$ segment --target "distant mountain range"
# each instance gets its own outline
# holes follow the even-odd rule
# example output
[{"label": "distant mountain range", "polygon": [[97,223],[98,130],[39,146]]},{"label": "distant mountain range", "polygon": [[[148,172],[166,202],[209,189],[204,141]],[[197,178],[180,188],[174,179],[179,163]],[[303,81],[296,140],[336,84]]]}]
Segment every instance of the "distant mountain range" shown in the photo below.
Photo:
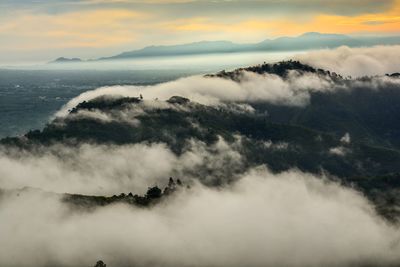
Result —
[{"label": "distant mountain range", "polygon": [[[88,62],[93,61],[115,60],[150,57],[156,57],[205,54],[220,53],[252,52],[261,51],[269,51],[273,52],[282,51],[291,51],[330,48],[334,48],[345,45],[351,47],[371,46],[376,45],[387,45],[400,44],[400,36],[370,37],[354,37],[338,34],[326,34],[314,32],[309,32],[296,37],[282,37],[275,39],[268,39],[259,43],[251,44],[239,44],[228,41],[205,41],[179,45],[163,46],[149,46],[139,50],[128,51],[111,57],[102,57],[98,59],[87,60]],[[86,61],[77,58],[69,58],[61,57],[49,63],[78,63]]]}]

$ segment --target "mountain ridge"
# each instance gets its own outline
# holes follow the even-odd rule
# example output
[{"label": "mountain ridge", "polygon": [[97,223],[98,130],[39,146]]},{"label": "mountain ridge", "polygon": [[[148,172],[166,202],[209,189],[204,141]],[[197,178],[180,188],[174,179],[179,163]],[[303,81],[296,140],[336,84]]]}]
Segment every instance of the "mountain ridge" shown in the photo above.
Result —
[{"label": "mountain ridge", "polygon": [[208,54],[223,53],[256,52],[263,52],[272,51],[270,52],[305,50],[315,49],[334,48],[342,46],[357,47],[363,46],[386,45],[400,44],[400,36],[366,37],[355,37],[339,34],[312,32],[308,32],[294,37],[281,37],[274,39],[266,39],[257,43],[240,44],[225,40],[209,41],[201,41],[189,43],[173,45],[155,45],[147,46],[141,49],[122,52],[116,55],[107,57],[102,57],[95,59],[84,60],[77,58],[67,58],[61,57],[49,63],[73,63],[127,59],[153,57],[159,57]]},{"label": "mountain ridge", "polygon": [[[304,172],[323,176],[355,189],[364,194],[373,202],[378,213],[386,219],[396,222],[400,221],[399,205],[400,179],[400,114],[400,86],[397,82],[371,88],[367,85],[377,77],[353,79],[342,77],[331,72],[309,66],[296,61],[287,61],[273,64],[264,64],[206,76],[207,80],[216,77],[240,83],[241,73],[246,72],[263,75],[269,73],[289,80],[291,74],[324,77],[341,86],[347,86],[349,90],[334,90],[310,93],[310,103],[305,106],[290,106],[260,101],[247,101],[253,110],[238,109],[243,102],[226,102],[220,106],[200,104],[177,94],[165,100],[151,99],[145,96],[100,95],[94,98],[82,101],[69,110],[67,116],[57,117],[42,130],[31,131],[23,136],[0,139],[0,152],[12,157],[16,153],[39,156],[44,155],[50,151],[57,151],[54,156],[62,159],[71,155],[71,151],[63,152],[59,148],[63,146],[77,148],[76,154],[83,145],[106,147],[127,147],[140,144],[154,145],[161,144],[177,158],[192,152],[195,146],[214,154],[229,155],[223,159],[224,168],[211,168],[207,159],[177,176],[184,181],[194,173],[200,183],[212,187],[219,187],[236,181],[240,175],[252,168],[267,166],[272,173],[281,173],[294,169]],[[158,202],[147,195],[143,196],[124,195],[109,197],[77,195],[67,195],[67,202],[79,207],[89,208],[116,203],[150,204]],[[222,143],[225,148],[220,151],[215,149]],[[240,164],[233,159],[240,155]],[[155,188],[155,192],[160,196],[160,189]],[[225,153],[227,147],[231,153]]]}]

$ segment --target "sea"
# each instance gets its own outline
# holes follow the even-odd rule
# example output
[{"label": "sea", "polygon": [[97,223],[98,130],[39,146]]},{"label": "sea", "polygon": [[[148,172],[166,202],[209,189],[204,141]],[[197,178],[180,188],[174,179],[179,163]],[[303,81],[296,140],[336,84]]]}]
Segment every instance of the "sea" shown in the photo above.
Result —
[{"label": "sea", "polygon": [[123,85],[148,85],[166,82],[183,77],[213,73],[223,70],[228,70],[266,62],[270,63],[288,59],[301,51],[280,53],[239,53],[153,58],[101,62],[97,61],[82,63],[60,64],[30,63],[0,66],[0,138],[23,135],[30,130],[41,129],[54,118],[54,114],[73,98],[87,91],[106,86]]}]

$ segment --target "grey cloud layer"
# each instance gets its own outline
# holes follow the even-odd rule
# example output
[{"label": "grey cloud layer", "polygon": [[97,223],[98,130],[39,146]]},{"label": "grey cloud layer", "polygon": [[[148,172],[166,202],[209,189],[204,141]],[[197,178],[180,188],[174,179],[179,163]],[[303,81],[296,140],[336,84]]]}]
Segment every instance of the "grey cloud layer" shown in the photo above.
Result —
[{"label": "grey cloud layer", "polygon": [[31,8],[46,12],[55,13],[77,10],[99,8],[123,8],[141,10],[145,11],[152,10],[165,15],[184,17],[211,15],[221,15],[220,10],[224,8],[224,13],[233,15],[234,16],[240,14],[242,17],[247,15],[284,14],[288,14],[301,11],[306,14],[315,13],[329,13],[351,15],[363,13],[374,13],[383,11],[391,7],[394,1],[390,0],[377,1],[369,0],[364,1],[350,0],[345,1],[341,0],[334,0],[329,2],[318,0],[281,0],[277,1],[273,0],[246,0],[226,1],[222,0],[216,1],[207,0],[181,1],[168,0],[162,1],[128,0],[116,1],[82,0],[54,1],[47,0],[43,1],[24,0],[18,1],[4,0],[0,5],[5,9],[10,10],[23,7],[27,9]]}]

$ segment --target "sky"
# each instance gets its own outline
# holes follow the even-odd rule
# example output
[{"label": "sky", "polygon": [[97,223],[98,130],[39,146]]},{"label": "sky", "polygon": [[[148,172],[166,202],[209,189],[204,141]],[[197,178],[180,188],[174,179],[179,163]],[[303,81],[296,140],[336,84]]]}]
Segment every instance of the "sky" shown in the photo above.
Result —
[{"label": "sky", "polygon": [[61,56],[70,57],[94,58],[104,56],[111,56],[122,52],[141,48],[150,45],[162,45],[186,43],[207,40],[228,40],[240,43],[249,43],[282,36],[295,36],[307,32],[338,33],[353,35],[397,35],[400,31],[400,0],[232,0],[0,0],[0,62],[45,61]]}]

